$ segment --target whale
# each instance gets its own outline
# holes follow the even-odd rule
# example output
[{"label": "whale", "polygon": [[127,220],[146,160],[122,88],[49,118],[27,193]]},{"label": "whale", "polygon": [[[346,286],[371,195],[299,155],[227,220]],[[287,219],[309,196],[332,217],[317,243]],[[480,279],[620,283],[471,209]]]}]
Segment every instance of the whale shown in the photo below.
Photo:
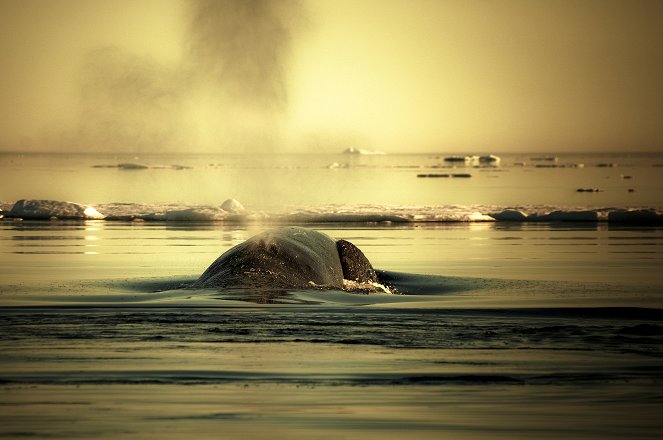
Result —
[{"label": "whale", "polygon": [[229,249],[214,261],[193,284],[192,288],[241,289],[299,289],[322,288],[343,290],[347,281],[362,284],[378,283],[378,277],[370,262],[360,249],[347,240],[335,240],[326,234],[312,229],[292,226],[266,230]]}]

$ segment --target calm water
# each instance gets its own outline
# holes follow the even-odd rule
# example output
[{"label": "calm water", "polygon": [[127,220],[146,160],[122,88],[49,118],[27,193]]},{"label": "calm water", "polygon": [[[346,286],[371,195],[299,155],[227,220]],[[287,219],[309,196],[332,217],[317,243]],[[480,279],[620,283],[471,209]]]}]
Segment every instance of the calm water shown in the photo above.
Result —
[{"label": "calm water", "polygon": [[[663,349],[663,227],[600,223],[341,223],[306,224],[334,237],[352,240],[404,295],[359,295],[339,291],[229,292],[184,289],[223,251],[274,224],[209,222],[27,221],[2,220],[0,226],[0,433],[6,438],[219,438],[528,438],[659,438],[661,429]],[[499,169],[463,168],[472,179],[417,179],[418,172],[449,172],[435,156],[308,157],[154,158],[6,156],[2,156],[2,201],[7,205],[20,198],[48,198],[100,205],[123,203],[150,205],[146,209],[218,203],[233,196],[255,211],[289,205],[312,208],[336,204],[350,210],[356,204],[413,206],[448,205],[615,207],[660,207],[661,182],[656,179],[658,156],[560,156],[556,164],[585,163],[585,168],[537,168],[528,156],[505,156]],[[193,166],[182,170],[159,168],[128,170],[92,166],[128,162]],[[599,193],[576,193],[576,187],[601,187]],[[349,162],[349,168],[327,168],[331,163]],[[596,167],[600,163],[617,163],[615,167]]]},{"label": "calm water", "polygon": [[[219,204],[228,197],[238,199],[248,208],[265,209],[294,205],[307,207],[330,204],[435,205],[477,205],[517,206],[540,205],[596,207],[605,206],[636,207],[660,207],[663,193],[660,176],[663,154],[636,154],[585,155],[579,154],[556,155],[557,161],[534,160],[542,156],[505,154],[497,167],[452,166],[439,155],[416,154],[363,156],[359,155],[218,155],[214,156],[188,155],[118,156],[112,155],[22,155],[0,154],[0,201],[11,202],[24,198],[67,200],[91,204],[118,202],[157,204]],[[419,173],[467,173],[473,177],[462,179],[440,179],[418,178]],[[145,165],[147,169],[96,168],[94,166],[112,166],[124,163]],[[598,193],[577,193],[577,188],[598,188]],[[172,169],[173,165],[190,168]]]}]

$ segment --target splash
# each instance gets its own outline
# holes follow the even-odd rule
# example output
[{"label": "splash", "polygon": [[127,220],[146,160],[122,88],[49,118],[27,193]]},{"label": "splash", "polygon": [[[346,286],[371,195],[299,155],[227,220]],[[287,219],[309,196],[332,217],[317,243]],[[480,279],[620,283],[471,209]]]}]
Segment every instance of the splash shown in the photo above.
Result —
[{"label": "splash", "polygon": [[200,142],[215,150],[221,147],[235,151],[273,151],[279,144],[280,130],[287,107],[288,99],[286,83],[293,33],[302,10],[298,2],[291,0],[252,0],[244,1],[226,0],[222,1],[197,0],[189,32],[189,44],[187,62],[187,77],[191,78],[192,114],[198,116],[193,122],[197,127]]},{"label": "splash", "polygon": [[226,97],[240,105],[259,111],[283,111],[287,103],[286,78],[286,64],[291,51],[293,19],[300,11],[299,3],[291,0],[247,0],[243,1],[229,0],[199,0],[196,4],[196,9],[190,31],[190,62],[198,78],[206,80]]},{"label": "splash", "polygon": [[183,148],[217,152],[265,151],[279,144],[278,140],[288,100],[286,82],[294,28],[303,11],[300,4],[293,0],[198,0],[191,3],[188,28],[181,61],[171,64],[163,64],[145,56],[138,56],[121,47],[98,48],[87,55],[82,71],[80,123],[71,143],[87,150],[144,152],[153,151],[179,151]]},{"label": "splash", "polygon": [[158,147],[173,149],[183,144],[186,137],[185,128],[182,123],[182,106],[185,94],[181,80],[181,76],[177,69],[160,64],[150,58],[140,57],[118,47],[106,47],[95,50],[88,54],[82,70],[83,74],[80,103],[81,107],[81,117],[77,138],[78,142],[91,149],[140,152],[153,150]]}]

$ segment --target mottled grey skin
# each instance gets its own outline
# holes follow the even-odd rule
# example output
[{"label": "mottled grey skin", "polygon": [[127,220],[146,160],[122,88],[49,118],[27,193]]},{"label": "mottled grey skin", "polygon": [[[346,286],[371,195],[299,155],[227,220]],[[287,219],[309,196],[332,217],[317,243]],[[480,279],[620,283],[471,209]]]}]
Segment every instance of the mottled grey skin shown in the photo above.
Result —
[{"label": "mottled grey skin", "polygon": [[378,281],[376,273],[371,264],[362,251],[349,241],[340,239],[336,243],[337,250],[343,271],[343,275],[344,279],[363,283],[370,282],[374,283]]},{"label": "mottled grey skin", "polygon": [[314,230],[298,227],[286,227],[263,232],[230,249],[218,258],[192,286],[200,288],[251,288],[284,289],[322,287],[342,290],[344,278],[360,282],[376,281],[375,271],[361,251],[350,243],[344,240],[335,241],[327,235]]}]

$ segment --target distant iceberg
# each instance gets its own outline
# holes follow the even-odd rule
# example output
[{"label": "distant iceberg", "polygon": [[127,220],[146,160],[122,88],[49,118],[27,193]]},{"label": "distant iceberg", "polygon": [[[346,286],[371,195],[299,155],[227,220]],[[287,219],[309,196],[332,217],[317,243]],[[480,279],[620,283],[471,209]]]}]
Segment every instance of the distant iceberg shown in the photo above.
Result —
[{"label": "distant iceberg", "polygon": [[16,202],[7,216],[15,218],[30,219],[104,219],[105,217],[94,208],[87,205],[83,205],[71,202],[48,200],[27,200],[23,199]]},{"label": "distant iceberg", "polygon": [[138,163],[121,163],[117,165],[117,168],[126,170],[130,170],[147,169],[150,167],[146,165]]},{"label": "distant iceberg", "polygon": [[483,165],[498,165],[502,158],[492,154],[479,156],[477,155],[457,155],[447,156],[443,158],[444,162],[456,164],[464,164],[470,166],[474,166],[478,164]]},{"label": "distant iceberg", "polygon": [[377,150],[369,150],[351,147],[350,147],[343,151],[343,154],[365,155],[383,155],[387,153]]},{"label": "distant iceberg", "polygon": [[501,158],[495,155],[490,154],[488,155],[483,155],[479,157],[478,161],[482,164],[492,164],[496,165],[500,163],[501,159]]},{"label": "distant iceberg", "polygon": [[164,169],[183,170],[192,169],[193,167],[185,165],[178,164],[166,165],[149,165],[140,163],[126,162],[127,163],[111,164],[101,164],[93,165],[92,168],[116,168],[122,170],[135,170],[158,169]]},{"label": "distant iceberg", "polygon": [[471,163],[477,160],[477,156],[464,156],[454,155],[452,156],[448,156],[444,158],[445,163],[446,162],[453,163]]},{"label": "distant iceberg", "polygon": [[531,157],[530,159],[533,161],[540,161],[557,162],[559,157],[550,155],[545,155],[543,156],[539,156]]}]

